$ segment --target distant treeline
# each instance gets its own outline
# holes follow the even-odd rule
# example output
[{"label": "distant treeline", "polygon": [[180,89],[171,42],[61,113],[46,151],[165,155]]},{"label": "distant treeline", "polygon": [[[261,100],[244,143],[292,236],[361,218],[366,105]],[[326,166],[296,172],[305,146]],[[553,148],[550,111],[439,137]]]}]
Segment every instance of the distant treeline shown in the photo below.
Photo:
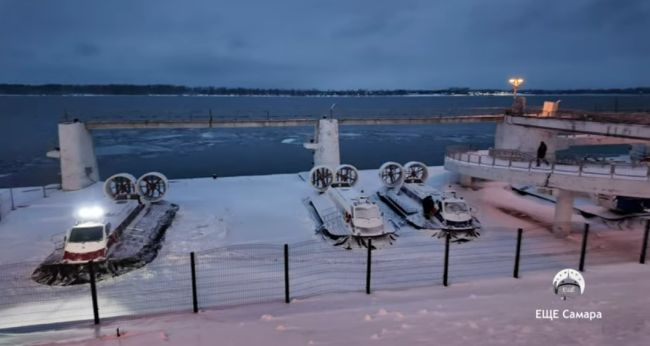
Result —
[{"label": "distant treeline", "polygon": [[[486,94],[497,94],[509,92],[509,89],[482,89],[460,88],[456,87],[443,89],[388,89],[376,90],[360,89],[338,90],[300,89],[210,87],[194,87],[156,84],[151,85],[111,84],[83,85],[59,84],[27,85],[22,84],[0,84],[0,94],[11,95],[67,95],[82,94],[105,95],[237,95],[290,96],[390,96],[413,95],[463,95]],[[525,94],[650,94],[650,87],[638,87],[636,88],[583,89],[525,89],[520,92]]]}]

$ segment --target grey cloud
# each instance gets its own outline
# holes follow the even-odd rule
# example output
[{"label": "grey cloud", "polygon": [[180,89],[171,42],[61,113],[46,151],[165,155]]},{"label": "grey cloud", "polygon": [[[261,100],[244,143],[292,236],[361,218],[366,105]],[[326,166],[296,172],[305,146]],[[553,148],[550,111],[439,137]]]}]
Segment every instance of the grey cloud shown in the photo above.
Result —
[{"label": "grey cloud", "polygon": [[453,86],[502,87],[508,74],[521,73],[527,77],[530,87],[551,88],[633,86],[650,84],[648,66],[650,51],[646,36],[650,29],[650,2],[641,0],[616,1],[612,0],[536,0],[392,1],[384,0],[330,1],[296,0],[273,1],[255,0],[223,1],[199,0],[186,3],[165,0],[92,2],[79,0],[45,1],[3,0],[0,5],[0,82],[46,83],[168,83],[198,85],[327,88],[435,88]]},{"label": "grey cloud", "polygon": [[76,54],[82,57],[90,57],[98,55],[100,52],[100,48],[94,44],[90,43],[78,43],[74,48]]}]

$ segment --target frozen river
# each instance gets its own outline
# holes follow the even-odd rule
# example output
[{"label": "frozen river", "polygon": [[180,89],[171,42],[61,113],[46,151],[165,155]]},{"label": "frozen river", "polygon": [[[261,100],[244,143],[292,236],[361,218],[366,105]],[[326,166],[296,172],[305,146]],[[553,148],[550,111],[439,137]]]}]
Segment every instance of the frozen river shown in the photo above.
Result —
[{"label": "frozen river", "polygon": [[[510,105],[512,97],[504,96],[355,97],[219,97],[177,96],[0,96],[0,187],[41,185],[58,182],[58,161],[44,157],[45,153],[58,145],[57,123],[63,119],[133,119],[206,117],[251,118],[321,117],[330,113],[331,106],[335,104],[332,114],[336,117],[364,117],[475,114],[499,112]],[[313,137],[313,128],[274,128],[270,129],[244,129],[125,131],[95,131],[94,136],[101,176],[105,178],[117,172],[128,172],[137,176],[148,171],[160,171],[172,178],[191,178],[213,175],[230,176],[286,173],[308,170],[311,166],[311,153],[301,147]],[[434,166],[442,164],[445,147],[457,144],[471,144],[485,149],[493,144],[494,124],[457,124],[452,125],[373,127],[354,126],[341,128],[341,153],[343,162],[353,164],[362,169],[376,168],[388,159],[402,162],[418,160]],[[562,107],[592,110],[634,110],[650,108],[650,96],[528,96],[528,105],[540,107],[544,100],[562,99]]]}]

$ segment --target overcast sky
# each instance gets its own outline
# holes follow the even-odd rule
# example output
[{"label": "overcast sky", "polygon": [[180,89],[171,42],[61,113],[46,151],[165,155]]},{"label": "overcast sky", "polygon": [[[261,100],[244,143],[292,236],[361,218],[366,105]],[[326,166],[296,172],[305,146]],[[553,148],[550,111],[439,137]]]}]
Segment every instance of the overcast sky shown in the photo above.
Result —
[{"label": "overcast sky", "polygon": [[294,88],[443,88],[448,87],[505,88],[508,75],[519,74],[525,77],[529,88],[582,88],[650,86],[650,0],[407,0],[395,1],[373,0],[218,0],[178,1],[0,0],[0,83],[163,83],[197,85]]}]

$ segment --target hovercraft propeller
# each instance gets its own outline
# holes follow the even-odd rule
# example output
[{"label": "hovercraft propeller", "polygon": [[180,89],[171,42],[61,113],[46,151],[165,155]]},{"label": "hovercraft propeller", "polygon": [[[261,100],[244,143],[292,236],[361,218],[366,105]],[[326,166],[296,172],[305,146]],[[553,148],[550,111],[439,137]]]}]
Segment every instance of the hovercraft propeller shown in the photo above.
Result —
[{"label": "hovercraft propeller", "polygon": [[112,176],[107,179],[104,184],[104,192],[106,196],[113,200],[124,199],[136,193],[135,184],[136,184],[136,180],[134,176],[130,174],[126,173],[120,173]]},{"label": "hovercraft propeller", "polygon": [[385,186],[392,188],[400,186],[403,183],[405,175],[404,174],[404,169],[399,163],[393,162],[385,162],[379,169],[379,176]]},{"label": "hovercraft propeller", "polygon": [[138,194],[145,200],[149,202],[157,202],[161,200],[164,196],[167,190],[168,184],[169,184],[167,179],[162,173],[156,172],[150,172],[141,176],[137,181],[136,185]]}]

